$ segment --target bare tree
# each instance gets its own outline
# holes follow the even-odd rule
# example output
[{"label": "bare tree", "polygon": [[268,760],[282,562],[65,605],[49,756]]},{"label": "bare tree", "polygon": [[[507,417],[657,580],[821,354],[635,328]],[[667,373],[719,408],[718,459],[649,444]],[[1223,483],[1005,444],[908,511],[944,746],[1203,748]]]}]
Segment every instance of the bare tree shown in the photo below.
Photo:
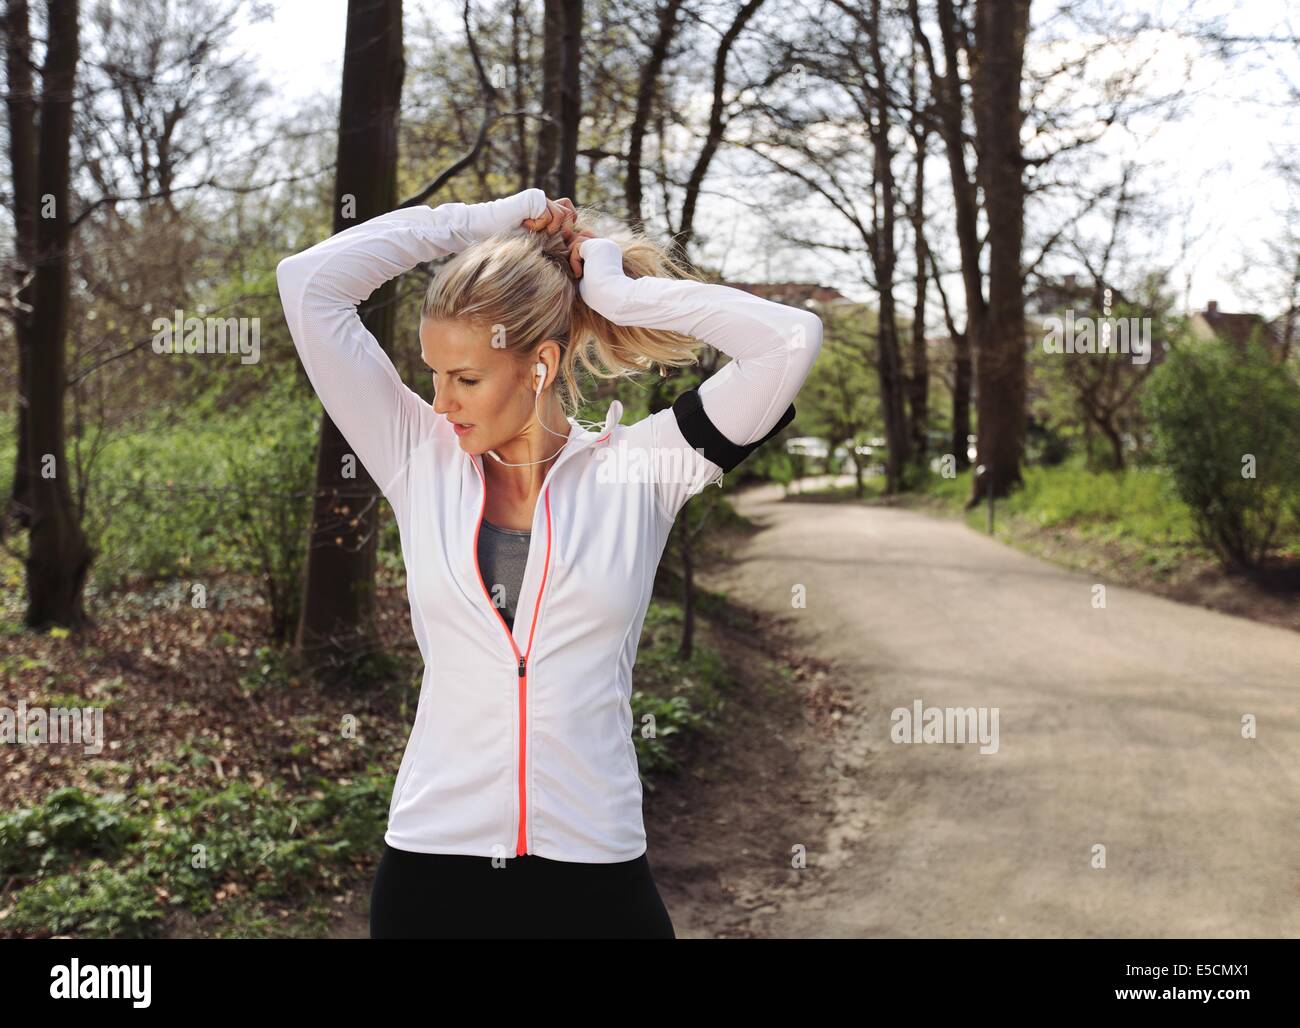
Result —
[{"label": "bare tree", "polygon": [[631,121],[628,132],[628,146],[624,185],[627,214],[630,223],[637,228],[643,227],[643,211],[642,154],[644,142],[656,101],[660,76],[674,38],[680,27],[679,14],[685,0],[666,0],[658,12],[656,31],[648,57],[641,66]]},{"label": "bare tree", "polygon": [[174,212],[173,192],[184,180],[201,181],[213,178],[226,152],[248,133],[250,111],[269,94],[269,86],[251,75],[245,58],[227,48],[247,0],[187,0],[180,6],[173,0],[99,0],[88,13],[84,97],[76,121],[76,139],[82,166],[100,194],[99,205],[125,198],[157,198]]},{"label": "bare tree", "polygon": [[[712,97],[707,131],[684,187],[679,223],[673,235],[677,254],[690,266],[694,266],[688,251],[695,235],[695,219],[702,188],[709,168],[723,140],[730,118],[736,116],[729,113],[726,94],[729,84],[738,93],[728,74],[728,62],[737,41],[747,26],[766,0],[747,0],[736,12],[730,24],[722,35],[713,60]],[[764,88],[786,71],[779,58],[758,88]]]},{"label": "bare tree", "polygon": [[984,332],[988,306],[985,298],[981,260],[982,243],[978,230],[978,188],[967,162],[969,136],[966,129],[969,87],[962,77],[960,54],[966,47],[970,32],[950,0],[936,0],[936,14],[945,66],[941,73],[930,41],[923,27],[917,0],[908,0],[916,43],[920,46],[930,76],[934,125],[943,141],[948,165],[964,295],[965,328],[957,329],[946,295],[942,294],[950,335],[956,348],[958,362],[953,387],[953,450],[959,468],[967,465],[967,438],[970,428],[972,371],[971,356]]},{"label": "bare tree", "polygon": [[1241,293],[1265,309],[1276,313],[1276,358],[1284,366],[1299,349],[1296,338],[1300,330],[1300,161],[1284,157],[1274,162],[1292,196],[1288,207],[1280,213],[1275,227],[1262,239],[1241,256],[1239,266],[1232,275],[1233,283]]},{"label": "bare tree", "polygon": [[930,124],[919,75],[919,47],[913,43],[908,69],[908,131],[912,142],[913,186],[909,213],[913,238],[914,262],[914,303],[912,321],[911,357],[907,385],[913,459],[924,469],[929,447],[929,392],[930,382],[926,327],[929,261],[925,225],[925,173],[929,146]]},{"label": "bare tree", "polygon": [[821,19],[791,53],[798,66],[845,100],[843,105],[822,106],[811,90],[787,103],[756,101],[766,132],[752,135],[745,147],[830,207],[852,234],[852,243],[839,242],[819,224],[817,234],[783,233],[783,237],[809,250],[845,254],[858,259],[865,280],[878,297],[874,357],[880,391],[880,405],[888,447],[886,467],[887,489],[892,492],[904,487],[903,469],[910,461],[911,443],[905,410],[906,375],[902,359],[894,290],[898,260],[897,215],[902,206],[895,178],[896,147],[890,131],[901,126],[906,104],[894,82],[901,67],[896,54],[899,33],[893,31],[894,19],[884,19],[882,5],[874,1],[865,8],[845,0],[831,0],[838,17]]},{"label": "bare tree", "polygon": [[[1109,447],[1109,467],[1119,471],[1125,467],[1124,442],[1124,420],[1134,417],[1135,398],[1156,362],[1151,353],[1143,363],[1134,363],[1129,354],[1108,347],[1095,354],[1054,355],[1052,360],[1061,361],[1066,381],[1087,428],[1089,466],[1096,464],[1092,448],[1092,430],[1098,431]],[[1076,221],[1066,232],[1067,245],[1086,270],[1093,286],[1085,310],[1109,328],[1113,308],[1118,308],[1126,326],[1128,317],[1151,316],[1163,326],[1166,303],[1155,281],[1148,281],[1144,296],[1126,296],[1116,285],[1122,274],[1118,266],[1121,240],[1138,212],[1142,198],[1135,194],[1133,183],[1135,168],[1131,162],[1124,162],[1105,234],[1100,240],[1089,239]]]}]

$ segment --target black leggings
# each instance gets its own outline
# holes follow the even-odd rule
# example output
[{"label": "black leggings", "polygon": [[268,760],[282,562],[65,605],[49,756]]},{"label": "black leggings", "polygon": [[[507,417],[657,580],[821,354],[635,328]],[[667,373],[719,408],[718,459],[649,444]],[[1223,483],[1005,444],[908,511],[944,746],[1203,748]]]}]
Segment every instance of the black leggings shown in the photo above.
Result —
[{"label": "black leggings", "polygon": [[676,938],[671,920],[659,894],[645,853],[633,860],[613,863],[585,863],[553,860],[530,854],[509,858],[498,868],[489,857],[454,854],[427,854],[396,849],[385,843],[372,889],[370,916],[370,938],[544,939],[565,938]]}]

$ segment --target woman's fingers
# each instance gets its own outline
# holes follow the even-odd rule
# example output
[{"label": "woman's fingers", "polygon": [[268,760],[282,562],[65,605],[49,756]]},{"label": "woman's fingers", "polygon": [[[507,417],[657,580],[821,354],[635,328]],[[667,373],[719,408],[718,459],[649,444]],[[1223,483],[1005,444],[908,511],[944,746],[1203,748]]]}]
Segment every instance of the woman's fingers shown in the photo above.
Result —
[{"label": "woman's fingers", "polygon": [[576,221],[576,211],[572,202],[568,197],[557,200],[547,199],[547,207],[543,214],[531,219],[524,219],[522,223],[528,230],[554,232],[563,230],[564,226]]},{"label": "woman's fingers", "polygon": [[554,202],[552,209],[552,216],[548,231],[559,232],[563,235],[567,235],[572,226],[576,225],[576,211],[570,198],[562,198]]},{"label": "woman's fingers", "polygon": [[572,232],[568,237],[570,262],[575,278],[582,278],[584,260],[580,254],[580,250],[583,240],[589,238],[595,238],[594,234],[589,231],[583,230]]},{"label": "woman's fingers", "polygon": [[549,223],[551,216],[551,206],[552,202],[548,199],[546,208],[541,215],[535,218],[524,219],[521,223],[523,226],[531,231],[539,231],[545,228]]},{"label": "woman's fingers", "polygon": [[556,200],[547,199],[547,207],[544,213],[536,218],[523,220],[522,225],[531,230],[552,233],[560,233],[568,248],[570,264],[575,277],[581,278],[583,268],[583,261],[579,253],[582,240],[595,237],[591,231],[576,229],[577,212],[570,198],[563,197]]}]

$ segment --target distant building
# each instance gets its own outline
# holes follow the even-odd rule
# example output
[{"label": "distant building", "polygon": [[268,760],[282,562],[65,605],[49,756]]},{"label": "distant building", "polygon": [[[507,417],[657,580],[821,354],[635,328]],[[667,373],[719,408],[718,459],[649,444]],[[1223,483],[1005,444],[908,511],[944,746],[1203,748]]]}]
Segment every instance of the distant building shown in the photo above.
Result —
[{"label": "distant building", "polygon": [[1263,316],[1255,313],[1231,313],[1220,311],[1216,300],[1210,300],[1205,311],[1194,313],[1188,326],[1194,337],[1209,340],[1217,336],[1244,350],[1246,344],[1251,335],[1258,332],[1262,343],[1275,355],[1280,351],[1282,340],[1274,325],[1270,324]]}]

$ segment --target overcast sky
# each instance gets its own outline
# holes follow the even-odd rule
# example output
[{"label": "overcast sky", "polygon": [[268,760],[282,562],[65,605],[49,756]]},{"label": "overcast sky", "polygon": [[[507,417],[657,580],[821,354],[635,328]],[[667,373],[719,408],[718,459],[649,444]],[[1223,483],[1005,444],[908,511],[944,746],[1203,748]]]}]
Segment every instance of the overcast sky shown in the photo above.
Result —
[{"label": "overcast sky", "polygon": [[[1278,177],[1266,168],[1279,147],[1300,144],[1295,110],[1285,100],[1284,77],[1300,85],[1300,47],[1267,46],[1229,64],[1199,54],[1191,44],[1166,35],[1149,72],[1157,89],[1182,78],[1183,57],[1192,56],[1195,62],[1187,114],[1179,120],[1153,119],[1138,123],[1139,140],[1115,136],[1096,157],[1101,163],[1136,154],[1144,170],[1144,183],[1170,210],[1190,209],[1189,233],[1194,239],[1188,260],[1173,274],[1174,283],[1181,291],[1184,275],[1191,274],[1190,303],[1195,309],[1216,298],[1222,310],[1253,309],[1254,304],[1229,281],[1246,253],[1275,228],[1289,200]],[[262,71],[285,101],[338,90],[347,0],[276,0],[273,20],[243,29],[236,41],[257,58]],[[745,205],[711,193],[704,200],[699,220],[713,228],[715,242],[709,257],[733,280],[820,278],[860,300],[868,296],[849,266],[836,267],[820,254],[776,253],[762,242],[761,227]],[[1230,29],[1242,35],[1295,35],[1300,32],[1300,0],[1195,0],[1200,15],[1228,14]],[[1181,222],[1170,220],[1163,233],[1144,232],[1134,244],[1153,260],[1174,265],[1181,250]],[[406,0],[406,12],[428,11],[459,35],[459,7],[442,0]],[[743,171],[723,149],[710,187],[725,194],[744,181]],[[1143,5],[1174,25],[1190,0]],[[1034,0],[1035,23],[1050,10],[1054,0]],[[1112,59],[1129,59],[1117,50]]]}]

